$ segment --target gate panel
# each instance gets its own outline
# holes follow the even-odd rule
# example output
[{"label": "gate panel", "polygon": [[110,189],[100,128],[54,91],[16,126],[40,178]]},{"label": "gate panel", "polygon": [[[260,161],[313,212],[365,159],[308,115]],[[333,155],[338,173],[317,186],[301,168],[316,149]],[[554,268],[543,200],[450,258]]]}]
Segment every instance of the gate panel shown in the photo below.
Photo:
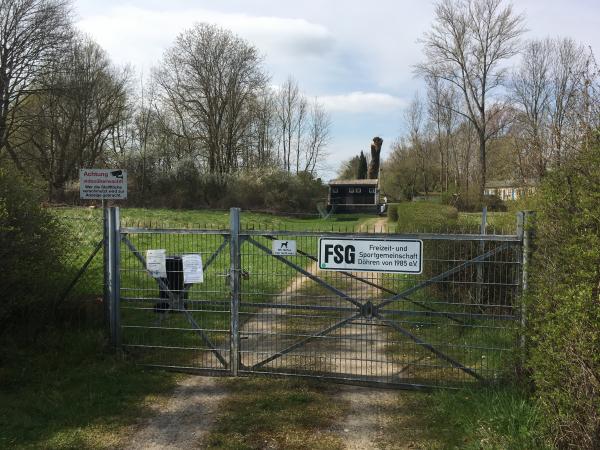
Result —
[{"label": "gate panel", "polygon": [[[137,362],[154,366],[235,374],[260,373],[305,376],[402,387],[457,387],[480,382],[499,380],[516,345],[520,321],[521,240],[519,236],[484,235],[339,233],[240,230],[233,219],[231,230],[200,230],[125,228],[120,229],[120,325],[122,348]],[[418,275],[323,271],[317,266],[318,243],[321,236],[345,239],[419,239],[423,241],[423,272]],[[168,257],[179,257],[185,254],[201,254],[204,265],[204,283],[181,286],[182,268],[173,260],[170,279],[155,279],[147,272],[145,262],[146,250],[165,249]],[[297,252],[294,256],[272,255],[273,240],[295,241]]]},{"label": "gate panel", "polygon": [[[228,370],[230,345],[230,310],[228,234],[207,230],[156,230],[124,228],[122,232],[121,255],[121,274],[120,302],[122,341],[123,349],[137,362],[154,366],[221,371]],[[183,269],[179,258],[186,254],[201,254],[204,268],[204,282],[200,284],[183,284]],[[145,265],[146,251],[152,249],[166,249],[168,278],[154,278],[147,271]]]},{"label": "gate panel", "polygon": [[[304,375],[370,383],[417,387],[455,386],[501,378],[505,360],[514,349],[519,313],[520,242],[516,236],[389,235],[396,239],[422,239],[424,244],[424,271],[419,275],[320,271],[316,262],[319,233],[265,232],[249,232],[242,251],[242,267],[249,277],[242,284],[240,310],[241,370],[248,372]],[[270,255],[272,239],[296,240],[298,255],[286,257]],[[334,234],[336,238],[385,238],[380,234]]]}]

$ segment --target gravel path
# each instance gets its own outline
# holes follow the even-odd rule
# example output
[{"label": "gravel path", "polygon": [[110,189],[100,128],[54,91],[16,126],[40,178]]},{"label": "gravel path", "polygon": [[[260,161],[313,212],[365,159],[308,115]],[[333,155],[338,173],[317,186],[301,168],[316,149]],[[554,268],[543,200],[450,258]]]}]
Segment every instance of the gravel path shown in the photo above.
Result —
[{"label": "gravel path", "polygon": [[[349,450],[363,450],[378,449],[383,436],[384,425],[389,420],[389,410],[399,401],[397,392],[390,390],[353,386],[345,386],[340,393],[341,398],[349,402],[350,406],[349,414],[339,423],[339,433],[343,440],[345,447]],[[410,448],[402,447],[402,443],[398,443],[398,448]]]},{"label": "gravel path", "polygon": [[[219,385],[216,378],[197,376],[191,376],[183,379],[166,404],[157,408],[156,414],[140,427],[126,448],[133,449],[172,449],[199,448],[199,444],[214,423],[217,415],[219,403],[228,395]],[[377,442],[381,440],[383,427],[387,420],[386,411],[399,400],[397,393],[391,390],[367,388],[351,386],[341,386],[338,395],[350,404],[349,415],[341,418],[334,428],[340,435],[348,449],[364,450],[377,448]],[[371,364],[360,361],[360,356],[365,357],[364,349],[360,350],[333,345],[329,359],[335,361],[335,371],[352,374],[363,374],[367,371],[375,375],[378,369]],[[248,330],[258,327],[264,332],[272,331],[263,327],[280,327],[285,319],[286,311],[279,310],[273,320],[267,324],[253,322],[261,319],[258,317],[246,323],[242,329]],[[267,336],[249,338],[244,345],[246,350],[272,347]],[[281,295],[288,295],[300,289],[308,280],[299,274]],[[386,359],[383,347],[378,344],[370,347],[368,358],[373,359]],[[350,324],[345,327],[346,334],[359,334],[367,332],[365,326]],[[369,228],[374,227],[378,230],[385,230],[386,218],[369,222]],[[373,288],[360,287],[362,296],[380,294]],[[370,338],[377,340],[376,327],[367,326]],[[307,269],[312,273],[317,272],[317,265],[313,264]],[[387,372],[380,375],[389,375],[390,364],[382,364]],[[401,371],[400,367],[393,367],[394,371]],[[265,312],[271,314],[275,313],[266,308]],[[398,443],[398,448],[409,448]],[[347,293],[353,295],[351,286]],[[252,361],[244,361],[247,365]]]},{"label": "gravel path", "polygon": [[138,450],[145,449],[153,450],[166,449],[181,449],[198,448],[202,439],[211,428],[215,421],[217,415],[219,403],[225,398],[226,393],[219,385],[215,377],[191,376],[183,379],[179,384],[165,405],[160,405],[160,409],[136,432],[131,441],[125,448]]}]

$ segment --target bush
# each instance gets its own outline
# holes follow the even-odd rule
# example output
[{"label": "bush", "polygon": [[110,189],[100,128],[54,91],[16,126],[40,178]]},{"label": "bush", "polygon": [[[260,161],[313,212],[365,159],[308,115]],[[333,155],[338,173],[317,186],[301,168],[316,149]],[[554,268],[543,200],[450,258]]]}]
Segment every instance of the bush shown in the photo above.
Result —
[{"label": "bush", "polygon": [[396,204],[388,204],[387,214],[388,220],[389,221],[394,223],[398,222],[399,217],[398,214],[398,205]]},{"label": "bush", "polygon": [[451,206],[423,201],[419,202],[404,202],[397,205],[398,225],[398,232],[432,231],[432,232],[445,230],[449,227],[457,224],[458,214],[457,209]]},{"label": "bush", "polygon": [[480,212],[484,206],[491,212],[506,212],[508,209],[504,201],[499,197],[495,195],[484,195],[483,199],[479,199],[479,194],[475,192],[468,193],[447,193],[442,196],[442,203],[456,207],[459,211],[470,212]]},{"label": "bush", "polygon": [[528,364],[540,402],[549,422],[547,431],[559,448],[600,448],[600,189],[600,141],[586,150],[558,170],[549,173],[541,187],[535,240],[536,250],[533,256],[531,285],[527,308],[530,327],[530,356]]},{"label": "bush", "polygon": [[136,191],[137,180],[132,177],[129,195],[128,206],[166,207],[180,209],[211,208],[229,208],[235,206],[251,210],[265,210],[279,212],[316,212],[316,204],[326,197],[327,189],[320,180],[307,173],[293,174],[278,169],[242,171],[238,173],[219,177],[199,172],[192,163],[180,165],[175,171],[155,178],[150,186],[146,186],[145,192]]},{"label": "bush", "polygon": [[40,324],[37,319],[51,322],[50,318],[54,310],[54,303],[59,282],[60,274],[64,273],[64,262],[65,248],[61,242],[64,236],[64,231],[57,221],[40,206],[40,195],[25,182],[18,174],[4,169],[0,169],[0,273],[2,273],[2,300],[0,304],[0,334],[16,329],[36,327]]},{"label": "bush", "polygon": [[501,198],[496,195],[485,195],[483,201],[483,206],[487,207],[488,211],[495,212],[507,212],[507,206]]}]

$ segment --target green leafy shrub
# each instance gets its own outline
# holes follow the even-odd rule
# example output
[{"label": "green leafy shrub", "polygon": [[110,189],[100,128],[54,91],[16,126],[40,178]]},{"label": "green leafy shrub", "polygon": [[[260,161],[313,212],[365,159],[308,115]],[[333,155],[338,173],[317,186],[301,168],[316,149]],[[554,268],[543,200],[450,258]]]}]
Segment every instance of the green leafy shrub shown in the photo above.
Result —
[{"label": "green leafy shrub", "polygon": [[470,212],[476,212],[481,211],[484,206],[491,212],[504,212],[508,210],[506,203],[501,198],[496,195],[484,195],[483,199],[480,198],[478,192],[471,190],[468,192],[456,192],[450,191],[442,194],[441,199],[441,203],[456,207],[459,211]]},{"label": "green leafy shrub", "polygon": [[423,201],[419,202],[404,202],[397,205],[398,225],[398,232],[433,231],[442,231],[456,224],[458,217],[458,210],[452,206],[429,202]]},{"label": "green leafy shrub", "polygon": [[531,288],[527,308],[530,327],[530,354],[529,365],[538,397],[548,420],[547,431],[559,448],[600,449],[600,171],[600,144],[597,140],[595,145],[583,151],[558,170],[549,173],[541,188],[534,243],[536,247],[532,261]]},{"label": "green leafy shrub", "polygon": [[488,211],[497,212],[507,212],[507,207],[503,200],[496,195],[485,195],[483,201],[483,206],[487,207]]},{"label": "green leafy shrub", "polygon": [[132,179],[128,202],[128,206],[139,206],[162,207],[181,209],[212,208],[228,208],[234,206],[249,210],[265,210],[277,212],[316,212],[316,204],[326,198],[327,189],[320,180],[307,173],[292,174],[278,169],[242,171],[236,174],[219,177],[199,172],[192,163],[182,164],[174,171],[163,176],[158,175],[143,193],[136,189],[136,180]]},{"label": "green leafy shrub", "polygon": [[0,304],[0,335],[15,329],[24,329],[38,326],[42,320],[47,323],[51,322],[51,316],[54,311],[57,290],[63,281],[65,248],[64,231],[57,221],[45,210],[40,206],[38,193],[33,189],[16,173],[0,168],[0,273],[2,273],[2,300]]},{"label": "green leafy shrub", "polygon": [[399,217],[398,214],[398,205],[396,204],[388,204],[388,208],[387,213],[388,221],[395,223],[398,222]]}]

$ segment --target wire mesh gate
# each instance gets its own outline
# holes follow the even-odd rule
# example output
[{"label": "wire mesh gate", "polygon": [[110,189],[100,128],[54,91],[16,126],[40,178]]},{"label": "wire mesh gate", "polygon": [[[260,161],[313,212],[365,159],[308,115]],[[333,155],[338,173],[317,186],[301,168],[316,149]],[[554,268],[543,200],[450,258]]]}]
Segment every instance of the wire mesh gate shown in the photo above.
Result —
[{"label": "wire mesh gate", "polygon": [[[117,210],[110,242],[114,276],[112,286],[114,338],[127,354],[141,364],[184,370],[237,375],[257,373],[329,378],[355,383],[410,387],[455,387],[475,382],[500,380],[516,346],[521,324],[520,294],[523,278],[523,222],[514,235],[499,235],[331,233],[300,231],[239,230],[239,210],[233,209],[230,228],[220,230],[119,228]],[[424,273],[417,275],[362,272],[324,272],[317,267],[318,241],[320,237],[387,239],[419,239],[423,241]],[[146,269],[145,252],[149,249],[165,249],[172,260],[187,253],[201,254],[204,264],[204,283],[188,285],[170,279],[153,278]],[[296,241],[296,256],[272,255],[271,242],[277,239]],[[176,264],[171,269],[176,275],[182,271]]]}]

